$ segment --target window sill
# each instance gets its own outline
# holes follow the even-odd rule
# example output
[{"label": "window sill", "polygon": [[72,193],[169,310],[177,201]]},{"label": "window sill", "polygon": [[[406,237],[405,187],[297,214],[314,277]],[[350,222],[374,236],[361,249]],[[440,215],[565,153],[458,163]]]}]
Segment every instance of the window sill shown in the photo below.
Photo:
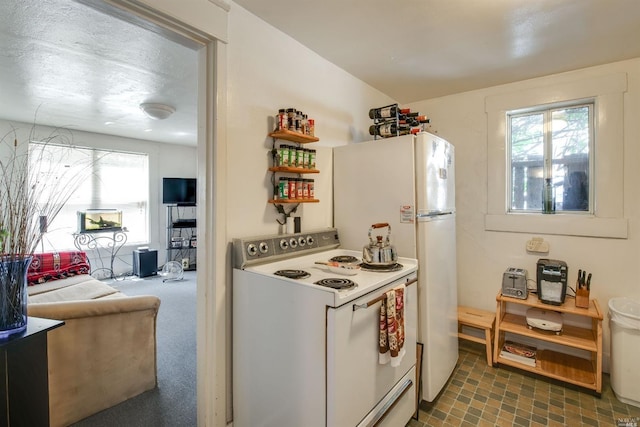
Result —
[{"label": "window sill", "polygon": [[485,219],[485,230],[492,231],[529,233],[574,236],[624,239],[628,238],[628,221],[623,218],[600,218],[592,216],[585,216],[566,214],[552,214],[548,215],[538,214],[486,214]]}]

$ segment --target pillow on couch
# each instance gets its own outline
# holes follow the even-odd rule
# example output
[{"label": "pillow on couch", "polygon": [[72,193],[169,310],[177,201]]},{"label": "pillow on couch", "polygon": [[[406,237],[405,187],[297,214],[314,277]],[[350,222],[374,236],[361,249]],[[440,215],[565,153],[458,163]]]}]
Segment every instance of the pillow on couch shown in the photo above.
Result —
[{"label": "pillow on couch", "polygon": [[66,251],[64,252],[54,252],[34,254],[29,268],[27,277],[29,286],[38,284],[53,280],[63,279],[80,274],[89,274],[91,269],[88,258],[86,253],[82,251]]}]

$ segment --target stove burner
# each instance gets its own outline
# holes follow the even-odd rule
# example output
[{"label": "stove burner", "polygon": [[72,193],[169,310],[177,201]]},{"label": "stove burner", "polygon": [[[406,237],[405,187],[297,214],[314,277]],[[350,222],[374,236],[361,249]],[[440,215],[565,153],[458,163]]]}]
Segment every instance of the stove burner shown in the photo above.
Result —
[{"label": "stove burner", "polygon": [[351,280],[344,278],[326,278],[315,282],[315,284],[322,286],[329,287],[338,290],[348,290],[357,287],[357,284]]},{"label": "stove burner", "polygon": [[360,259],[353,256],[347,255],[339,255],[341,256],[336,256],[332,258],[329,260],[330,262],[349,263],[359,263]]},{"label": "stove burner", "polygon": [[393,272],[397,271],[402,270],[403,266],[402,264],[396,263],[388,265],[378,265],[374,264],[362,263],[361,266],[361,270],[365,271],[376,272]]},{"label": "stove burner", "polygon": [[279,270],[274,273],[274,274],[280,276],[281,276],[292,279],[302,279],[310,277],[310,273],[307,272],[303,270]]}]

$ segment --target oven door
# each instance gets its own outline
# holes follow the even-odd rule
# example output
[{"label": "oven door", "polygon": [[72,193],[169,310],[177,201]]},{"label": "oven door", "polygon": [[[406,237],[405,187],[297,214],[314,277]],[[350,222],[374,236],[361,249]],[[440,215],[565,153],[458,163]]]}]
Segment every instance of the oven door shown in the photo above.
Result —
[{"label": "oven door", "polygon": [[[328,308],[327,319],[327,426],[357,426],[372,420],[371,426],[381,419],[387,421],[391,419],[400,420],[403,425],[409,421],[415,410],[415,382],[417,311],[417,286],[413,284],[406,286],[405,327],[405,353],[399,366],[393,368],[390,363],[379,364],[379,323],[381,302],[370,303],[407,280],[403,279],[337,308]],[[404,384],[408,378],[409,383]]]}]

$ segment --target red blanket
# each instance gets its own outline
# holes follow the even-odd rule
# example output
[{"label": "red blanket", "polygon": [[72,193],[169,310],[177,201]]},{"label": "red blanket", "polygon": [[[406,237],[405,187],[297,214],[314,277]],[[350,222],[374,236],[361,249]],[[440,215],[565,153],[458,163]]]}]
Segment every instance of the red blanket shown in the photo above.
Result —
[{"label": "red blanket", "polygon": [[29,268],[28,275],[28,284],[29,286],[38,284],[53,280],[61,279],[80,274],[90,274],[90,266],[88,258],[85,252],[81,251],[68,251],[66,252],[55,252],[35,254]]}]

